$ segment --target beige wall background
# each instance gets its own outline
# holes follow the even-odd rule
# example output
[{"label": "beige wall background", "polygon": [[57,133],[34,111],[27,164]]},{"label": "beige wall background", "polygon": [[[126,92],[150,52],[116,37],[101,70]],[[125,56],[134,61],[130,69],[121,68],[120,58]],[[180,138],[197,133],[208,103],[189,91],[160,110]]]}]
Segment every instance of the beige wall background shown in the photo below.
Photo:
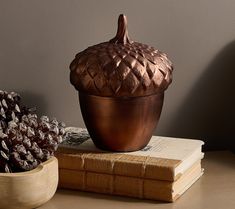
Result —
[{"label": "beige wall background", "polygon": [[96,1],[88,0],[84,1],[76,0],[46,0],[34,1],[30,0],[12,1],[0,0],[0,88],[9,91],[13,90],[21,93],[27,104],[38,107],[39,113],[54,116],[70,125],[79,126],[84,126],[78,103],[77,93],[69,82],[69,65],[76,53],[91,45],[109,40],[115,35],[118,15],[122,12],[128,16],[129,32],[131,39],[151,45],[167,53],[175,65],[174,81],[166,93],[165,102],[160,123],[155,134],[162,135],[196,138],[203,138],[207,143],[206,148],[212,149],[233,146],[234,107],[235,75],[234,69],[235,49],[235,1],[229,0],[180,0],[176,1],[168,0],[151,0],[141,1],[121,0],[117,1],[103,0]]}]

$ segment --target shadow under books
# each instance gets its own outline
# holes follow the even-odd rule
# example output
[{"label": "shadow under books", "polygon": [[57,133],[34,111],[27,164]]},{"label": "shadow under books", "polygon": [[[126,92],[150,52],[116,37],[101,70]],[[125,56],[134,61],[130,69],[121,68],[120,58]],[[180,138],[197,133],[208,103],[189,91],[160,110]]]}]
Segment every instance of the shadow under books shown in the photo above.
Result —
[{"label": "shadow under books", "polygon": [[172,204],[172,203],[161,201],[153,200],[141,199],[129,197],[119,196],[117,195],[103,194],[91,192],[86,191],[86,192],[76,190],[72,190],[60,189],[56,192],[63,194],[64,195],[68,195],[70,198],[72,194],[74,197],[75,195],[83,197],[87,197],[96,199],[100,199],[116,201],[132,203],[137,203],[137,202],[141,203],[158,204]]},{"label": "shadow under books", "polygon": [[235,133],[235,40],[222,49],[217,55],[208,67],[192,89],[183,104],[179,109],[176,116],[172,121],[169,127],[168,134],[172,136],[191,138],[196,138],[204,140],[205,142],[204,150],[219,150],[228,149],[235,152],[235,139],[234,141]]},{"label": "shadow under books", "polygon": [[[235,156],[232,152],[224,151],[218,151],[216,152],[207,152],[205,156],[205,159],[202,160],[202,165],[207,164],[207,168],[208,167],[211,165],[215,166],[215,164],[221,169],[221,172],[219,173],[223,173],[223,170],[225,170],[220,168],[230,168],[235,169]],[[211,169],[207,169],[206,172],[214,172],[209,170]]]}]

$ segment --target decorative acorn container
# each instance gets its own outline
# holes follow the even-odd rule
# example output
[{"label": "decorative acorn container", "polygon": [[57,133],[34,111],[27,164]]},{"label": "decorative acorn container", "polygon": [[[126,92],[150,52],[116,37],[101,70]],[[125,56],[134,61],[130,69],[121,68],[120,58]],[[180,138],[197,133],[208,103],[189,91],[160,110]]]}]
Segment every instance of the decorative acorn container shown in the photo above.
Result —
[{"label": "decorative acorn container", "polygon": [[172,64],[165,54],[147,45],[132,41],[128,36],[126,16],[120,15],[118,21],[118,28],[116,36],[108,42],[102,43],[92,46],[77,54],[75,58],[70,65],[70,81],[79,92],[79,98],[82,115],[86,126],[93,141],[96,146],[102,149],[113,151],[133,151],[138,150],[146,146],[150,139],[158,123],[162,108],[164,96],[164,92],[172,81]]}]

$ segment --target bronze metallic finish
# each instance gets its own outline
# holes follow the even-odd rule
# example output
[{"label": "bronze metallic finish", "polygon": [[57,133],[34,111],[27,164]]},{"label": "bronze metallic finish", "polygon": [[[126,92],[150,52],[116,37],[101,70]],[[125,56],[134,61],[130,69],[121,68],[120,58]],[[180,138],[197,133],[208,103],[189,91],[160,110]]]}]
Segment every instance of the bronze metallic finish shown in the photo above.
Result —
[{"label": "bronze metallic finish", "polygon": [[75,58],[70,65],[71,72],[70,73],[70,81],[78,91],[93,95],[111,97],[132,97],[143,96],[161,93],[161,92],[165,91],[172,81],[172,72],[173,68],[171,63],[166,54],[148,45],[131,41],[128,35],[126,17],[122,15],[119,18],[117,35],[108,42],[101,43],[87,48],[87,49],[77,54]]},{"label": "bronze metallic finish", "polygon": [[148,45],[132,41],[128,35],[127,26],[127,19],[125,15],[120,15],[118,21],[118,28],[116,36],[109,41],[92,46],[77,54],[70,65],[70,82],[79,92],[79,96],[82,114],[87,128],[96,146],[102,149],[117,151],[133,151],[143,148],[149,141],[155,128],[158,123],[163,103],[164,92],[171,83],[173,67],[166,54]]},{"label": "bronze metallic finish", "polygon": [[154,130],[158,123],[162,108],[163,102],[164,94],[156,94],[148,96],[131,98],[116,98],[95,96],[79,93],[79,100],[84,121],[91,137],[96,146],[102,149],[114,151],[133,151],[138,150],[146,146],[150,139]]}]

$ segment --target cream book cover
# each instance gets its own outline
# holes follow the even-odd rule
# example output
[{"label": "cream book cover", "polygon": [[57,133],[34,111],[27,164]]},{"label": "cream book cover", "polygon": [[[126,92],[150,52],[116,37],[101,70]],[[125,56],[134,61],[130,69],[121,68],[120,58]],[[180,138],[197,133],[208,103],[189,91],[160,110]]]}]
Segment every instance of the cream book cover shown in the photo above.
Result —
[{"label": "cream book cover", "polygon": [[60,169],[59,172],[60,177],[59,186],[60,188],[73,189],[84,191],[88,191],[113,195],[117,195],[133,197],[144,199],[160,200],[164,201],[173,202],[181,196],[187,189],[191,187],[193,183],[197,181],[203,173],[203,171],[201,168],[201,161],[199,160],[182,175],[178,180],[173,182],[167,181],[149,179],[107,174],[83,171],[64,169]]},{"label": "cream book cover", "polygon": [[73,127],[66,128],[66,139],[63,144],[61,144],[56,155],[59,161],[59,167],[65,169],[80,170],[84,170],[93,172],[119,175],[163,180],[174,181],[178,178],[197,161],[203,158],[203,154],[201,149],[204,142],[200,140],[187,139],[167,137],[157,136],[153,136],[147,146],[143,149],[139,151],[123,153],[113,153],[104,151],[96,148],[85,129]]}]

